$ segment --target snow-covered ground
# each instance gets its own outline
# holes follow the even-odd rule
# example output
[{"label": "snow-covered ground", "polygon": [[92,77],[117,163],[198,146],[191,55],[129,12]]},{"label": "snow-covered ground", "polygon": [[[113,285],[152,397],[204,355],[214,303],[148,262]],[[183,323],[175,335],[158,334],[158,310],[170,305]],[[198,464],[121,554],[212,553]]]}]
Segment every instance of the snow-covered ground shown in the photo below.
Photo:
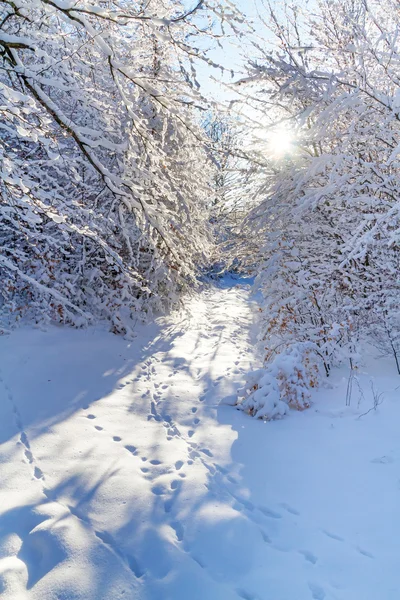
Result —
[{"label": "snow-covered ground", "polygon": [[[371,361],[359,376],[364,397],[354,382],[351,408],[345,408],[347,370],[335,372],[332,387],[318,391],[312,409],[269,424],[254,420],[231,406],[245,370],[258,365],[253,322],[255,311],[248,286],[227,280],[219,286],[203,291],[180,313],[151,326],[138,328],[138,337],[131,343],[96,328],[82,331],[52,327],[46,332],[24,328],[0,339],[0,597],[9,600],[399,600],[400,572],[398,566],[400,482],[400,392],[395,390],[400,381],[390,361]],[[371,373],[375,374],[374,389],[384,393],[380,407],[364,415],[372,406]]]}]

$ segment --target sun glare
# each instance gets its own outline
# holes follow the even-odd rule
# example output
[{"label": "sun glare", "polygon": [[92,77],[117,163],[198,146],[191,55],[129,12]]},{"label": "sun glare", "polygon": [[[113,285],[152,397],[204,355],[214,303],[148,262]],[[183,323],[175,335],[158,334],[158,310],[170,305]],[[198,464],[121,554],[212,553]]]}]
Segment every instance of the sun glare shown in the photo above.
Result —
[{"label": "sun glare", "polygon": [[277,159],[293,153],[295,146],[295,136],[286,128],[273,129],[275,130],[267,129],[262,129],[258,130],[255,136],[266,144],[269,154]]},{"label": "sun glare", "polygon": [[267,137],[267,142],[270,153],[277,157],[281,157],[287,154],[292,154],[294,147],[293,145],[294,141],[294,137],[289,131],[284,129],[280,129],[269,133]]}]

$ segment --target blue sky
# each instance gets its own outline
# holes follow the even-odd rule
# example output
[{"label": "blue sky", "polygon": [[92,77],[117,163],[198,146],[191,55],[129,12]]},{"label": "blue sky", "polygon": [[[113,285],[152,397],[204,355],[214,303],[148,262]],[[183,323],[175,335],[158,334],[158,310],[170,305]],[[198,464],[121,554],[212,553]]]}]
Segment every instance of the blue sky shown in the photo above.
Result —
[{"label": "blue sky", "polygon": [[[197,71],[203,94],[207,96],[212,96],[218,101],[230,99],[234,94],[213,80],[214,78],[223,82],[231,82],[239,79],[242,75],[245,62],[245,54],[251,55],[251,45],[245,38],[239,39],[232,37],[231,36],[222,41],[222,49],[215,42],[209,56],[214,62],[224,67],[228,71],[224,74],[218,69],[214,69],[204,64],[198,64]],[[256,20],[257,16],[256,2],[260,10],[262,10],[261,2],[254,0],[236,0],[235,5],[251,20]],[[233,78],[229,73],[230,69],[234,71]],[[192,2],[185,2],[188,6],[193,5]],[[261,29],[260,23],[257,23],[257,29]]]}]

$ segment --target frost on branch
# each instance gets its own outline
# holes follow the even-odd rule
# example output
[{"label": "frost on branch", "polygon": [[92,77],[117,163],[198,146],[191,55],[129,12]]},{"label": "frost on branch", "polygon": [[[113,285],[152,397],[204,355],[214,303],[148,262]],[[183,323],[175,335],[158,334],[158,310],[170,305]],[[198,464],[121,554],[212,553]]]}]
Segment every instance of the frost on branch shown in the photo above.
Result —
[{"label": "frost on branch", "polygon": [[238,392],[240,409],[257,418],[268,420],[280,418],[287,414],[290,408],[298,410],[304,410],[310,406],[311,389],[318,385],[320,365],[314,353],[310,344],[303,344],[299,343],[291,346],[276,356],[274,360],[261,369],[251,372],[247,375],[245,385]]}]

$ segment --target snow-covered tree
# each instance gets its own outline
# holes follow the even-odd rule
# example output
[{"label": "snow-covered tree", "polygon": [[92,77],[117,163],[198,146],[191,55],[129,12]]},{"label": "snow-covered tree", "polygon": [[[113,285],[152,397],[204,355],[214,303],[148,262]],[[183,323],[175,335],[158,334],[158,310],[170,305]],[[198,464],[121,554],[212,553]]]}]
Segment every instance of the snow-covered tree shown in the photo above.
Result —
[{"label": "snow-covered tree", "polygon": [[240,149],[240,143],[243,127],[237,120],[230,119],[227,114],[211,112],[204,121],[204,128],[212,143],[210,150],[210,155],[214,168],[213,186],[214,194],[210,208],[210,221],[215,241],[214,254],[215,260],[214,269],[217,273],[229,270],[241,269],[245,262],[241,248],[242,233],[241,228],[244,216],[247,212],[245,188],[246,170]]},{"label": "snow-covered tree", "polygon": [[207,230],[212,171],[206,147],[208,140],[200,126],[197,111],[206,108],[196,80],[196,61],[210,62],[200,37],[211,38],[221,26],[235,26],[241,20],[232,7],[201,0],[187,12],[180,1],[118,2],[25,0],[0,3],[0,310],[13,318],[28,314],[80,324],[96,318],[110,318],[116,331],[128,332],[131,313],[141,315],[173,305],[186,287],[194,282],[199,262],[205,262],[210,251],[210,237]]},{"label": "snow-covered tree", "polygon": [[[346,357],[352,361],[360,336],[371,335],[386,339],[386,346],[397,356],[400,321],[395,299],[398,295],[399,188],[398,131],[399,118],[397,65],[400,54],[399,38],[400,6],[392,0],[378,2],[363,0],[321,0],[309,16],[298,6],[288,6],[278,15],[270,8],[267,24],[277,39],[277,49],[260,50],[259,58],[251,62],[249,77],[239,83],[251,89],[248,96],[259,116],[257,122],[266,122],[264,153],[256,148],[249,157],[257,161],[254,178],[262,202],[247,217],[246,230],[259,238],[260,282],[265,298],[263,334],[268,362],[300,343],[310,343],[326,374],[338,359]],[[287,148],[282,152],[283,145],[278,136],[287,136]]]}]

